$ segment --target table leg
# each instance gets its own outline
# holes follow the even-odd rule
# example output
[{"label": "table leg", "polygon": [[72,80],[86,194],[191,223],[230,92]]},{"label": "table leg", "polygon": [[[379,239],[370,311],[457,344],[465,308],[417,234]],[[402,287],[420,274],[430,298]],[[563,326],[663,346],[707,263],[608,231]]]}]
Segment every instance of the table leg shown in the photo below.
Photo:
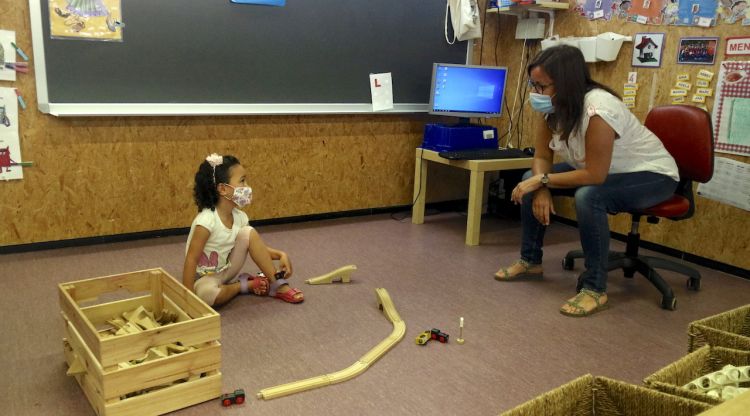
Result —
[{"label": "table leg", "polygon": [[423,159],[420,150],[422,149],[418,149],[417,152],[415,166],[414,191],[413,197],[414,203],[412,210],[412,224],[423,224],[424,220],[425,203],[426,199],[427,185],[427,160]]},{"label": "table leg", "polygon": [[484,176],[485,172],[472,170],[470,176],[470,186],[468,200],[468,212],[466,236],[465,244],[472,246],[479,245],[480,230],[480,226],[482,211],[482,205],[484,186]]}]

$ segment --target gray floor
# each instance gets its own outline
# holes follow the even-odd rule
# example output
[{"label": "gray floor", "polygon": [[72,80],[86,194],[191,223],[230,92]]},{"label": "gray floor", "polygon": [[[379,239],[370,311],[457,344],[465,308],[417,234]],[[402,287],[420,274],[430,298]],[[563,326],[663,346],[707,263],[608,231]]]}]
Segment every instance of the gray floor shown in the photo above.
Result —
[{"label": "gray floor", "polygon": [[[749,302],[750,281],[702,268],[703,288],[699,293],[687,291],[684,277],[664,273],[680,301],[675,312],[659,309],[659,293],[642,278],[624,279],[620,272],[612,272],[608,283],[612,309],[585,319],[566,318],[557,312],[562,302],[573,293],[577,271],[561,271],[560,258],[565,252],[578,247],[577,229],[553,223],[548,233],[543,281],[502,283],[491,279],[495,270],[517,258],[520,228],[515,220],[484,218],[480,247],[464,246],[465,216],[453,212],[427,217],[424,225],[412,225],[409,219],[400,222],[383,215],[263,227],[259,229],[269,245],[289,251],[294,264],[296,285],[305,291],[307,301],[298,306],[267,298],[241,296],[222,309],[222,327],[224,391],[242,387],[252,396],[262,388],[336,371],[349,366],[392,332],[390,324],[377,309],[374,288],[386,287],[407,327],[406,337],[367,372],[347,382],[270,401],[251,399],[242,407],[223,409],[216,400],[175,412],[180,415],[258,415],[451,414],[492,415],[508,409],[583,374],[591,373],[634,383],[687,353],[687,323]],[[0,365],[6,375],[0,380],[0,410],[9,415],[94,415],[75,380],[66,377],[61,343],[62,329],[56,290],[58,283],[161,266],[178,278],[181,274],[185,236],[0,256],[0,311],[3,315]],[[359,266],[351,284],[307,286],[302,281],[348,264]],[[451,343],[416,346],[413,337],[433,326],[451,334]],[[465,317],[464,345],[455,344],[459,317]]]}]

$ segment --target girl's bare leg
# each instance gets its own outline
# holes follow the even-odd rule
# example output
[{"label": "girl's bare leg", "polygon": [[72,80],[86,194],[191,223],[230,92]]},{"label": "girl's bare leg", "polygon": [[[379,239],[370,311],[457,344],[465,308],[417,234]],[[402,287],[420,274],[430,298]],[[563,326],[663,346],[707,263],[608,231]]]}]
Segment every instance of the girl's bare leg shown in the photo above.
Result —
[{"label": "girl's bare leg", "polygon": [[237,296],[240,292],[240,282],[236,282],[231,284],[224,284],[220,286],[220,291],[215,300],[213,305],[218,306],[228,302],[228,301]]},{"label": "girl's bare leg", "polygon": [[[249,246],[248,251],[255,264],[260,268],[264,275],[268,278],[270,282],[275,282],[276,269],[270,254],[265,244],[255,229],[251,229],[249,232]],[[290,289],[289,284],[282,284],[276,291],[280,293],[284,293]],[[300,298],[304,295],[300,294],[295,294],[295,298]]]},{"label": "girl's bare leg", "polygon": [[[246,226],[241,229],[235,241],[235,245],[229,257],[230,267],[221,273],[221,278],[224,283],[220,287],[220,292],[217,296],[214,304],[219,305],[224,304],[236,296],[241,293],[241,286],[240,282],[226,283],[238,275],[246,259],[252,234],[257,234],[252,227]],[[271,270],[273,270],[273,264],[271,261]]]}]

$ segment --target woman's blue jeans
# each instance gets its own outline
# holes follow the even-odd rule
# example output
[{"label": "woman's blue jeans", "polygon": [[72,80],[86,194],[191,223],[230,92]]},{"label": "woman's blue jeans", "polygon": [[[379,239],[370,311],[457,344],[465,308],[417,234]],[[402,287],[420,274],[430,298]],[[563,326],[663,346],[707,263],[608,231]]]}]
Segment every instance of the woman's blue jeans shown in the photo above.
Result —
[{"label": "woman's blue jeans", "polygon": [[[582,287],[600,293],[606,292],[608,258],[610,237],[609,233],[608,214],[648,208],[666,200],[673,195],[678,183],[668,176],[651,172],[632,172],[634,173],[610,174],[602,185],[591,185],[565,189],[550,189],[552,195],[574,196],[579,231],[586,269],[582,278]],[[523,228],[522,237],[521,258],[532,264],[540,264],[542,260],[545,228],[533,215],[532,204],[533,193],[524,195],[521,210],[521,215]],[[566,163],[558,163],[553,166],[553,173],[571,171],[575,169]],[[533,175],[530,170],[523,175],[523,181]]]}]

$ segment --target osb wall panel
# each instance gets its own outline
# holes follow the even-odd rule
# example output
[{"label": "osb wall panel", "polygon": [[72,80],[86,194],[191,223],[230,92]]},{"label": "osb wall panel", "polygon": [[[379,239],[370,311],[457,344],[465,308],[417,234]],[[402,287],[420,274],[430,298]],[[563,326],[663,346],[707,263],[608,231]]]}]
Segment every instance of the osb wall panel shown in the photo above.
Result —
[{"label": "osb wall panel", "polygon": [[[58,118],[42,114],[35,109],[36,95],[32,60],[32,73],[19,75],[17,83],[0,82],[0,86],[19,88],[30,107],[20,113],[21,150],[24,161],[34,161],[34,167],[24,169],[24,180],[0,183],[0,246],[184,227],[189,226],[196,212],[192,197],[193,176],[201,160],[211,152],[236,155],[248,170],[250,183],[254,191],[254,203],[246,210],[252,219],[263,219],[411,204],[414,169],[414,150],[421,142],[425,116],[413,115],[191,117],[144,117]],[[0,0],[0,28],[16,31],[17,44],[32,56],[27,2]],[[465,177],[439,168],[430,170],[429,201],[459,198],[466,194]]]},{"label": "osb wall panel", "polygon": [[[725,37],[749,35],[746,26],[721,24],[713,28],[662,26],[651,26],[629,23],[617,19],[607,22],[602,20],[590,21],[571,12],[557,12],[554,25],[554,32],[562,36],[593,36],[599,33],[612,32],[632,36],[640,32],[666,32],[661,69],[631,67],[632,43],[624,43],[616,61],[589,64],[592,77],[620,92],[629,72],[637,72],[639,86],[635,114],[643,121],[649,107],[649,98],[655,85],[654,105],[670,104],[669,89],[675,83],[677,74],[689,73],[693,84],[697,73],[700,69],[708,69],[718,75],[720,61],[724,59]],[[750,268],[750,238],[745,230],[750,229],[750,212],[697,196],[696,214],[692,219],[678,222],[664,221],[657,225],[648,224],[640,228],[642,239],[746,269]],[[524,41],[514,40],[516,17],[487,14],[481,57],[484,64],[497,64],[510,67],[506,99],[511,106]],[[686,36],[717,36],[721,38],[716,62],[713,66],[701,65],[680,65],[676,63],[678,39]],[[535,125],[529,105],[524,109],[523,145],[531,145],[533,140],[531,134]],[[626,234],[630,228],[629,215],[619,215],[611,218],[612,231]],[[556,202],[558,213],[569,218],[576,218],[571,198],[559,198]],[[719,157],[726,157],[749,163],[750,158],[718,153]],[[530,46],[533,54],[539,50],[538,42]],[[707,105],[711,110],[714,100],[710,98]],[[715,78],[710,87],[716,88]],[[505,116],[499,125],[506,123]]]},{"label": "osb wall panel", "polygon": [[407,204],[411,202],[415,147],[420,143],[423,120],[400,117],[361,116],[234,118],[141,118],[61,119],[38,115],[36,125],[25,130],[22,149],[24,159],[34,161],[34,167],[25,169],[25,180],[3,183],[2,220],[8,226],[2,228],[2,244],[54,240],[188,226],[196,210],[191,197],[194,172],[202,159],[212,151],[237,156],[248,170],[250,184],[254,190],[254,203],[247,211],[253,219],[273,218]]}]

